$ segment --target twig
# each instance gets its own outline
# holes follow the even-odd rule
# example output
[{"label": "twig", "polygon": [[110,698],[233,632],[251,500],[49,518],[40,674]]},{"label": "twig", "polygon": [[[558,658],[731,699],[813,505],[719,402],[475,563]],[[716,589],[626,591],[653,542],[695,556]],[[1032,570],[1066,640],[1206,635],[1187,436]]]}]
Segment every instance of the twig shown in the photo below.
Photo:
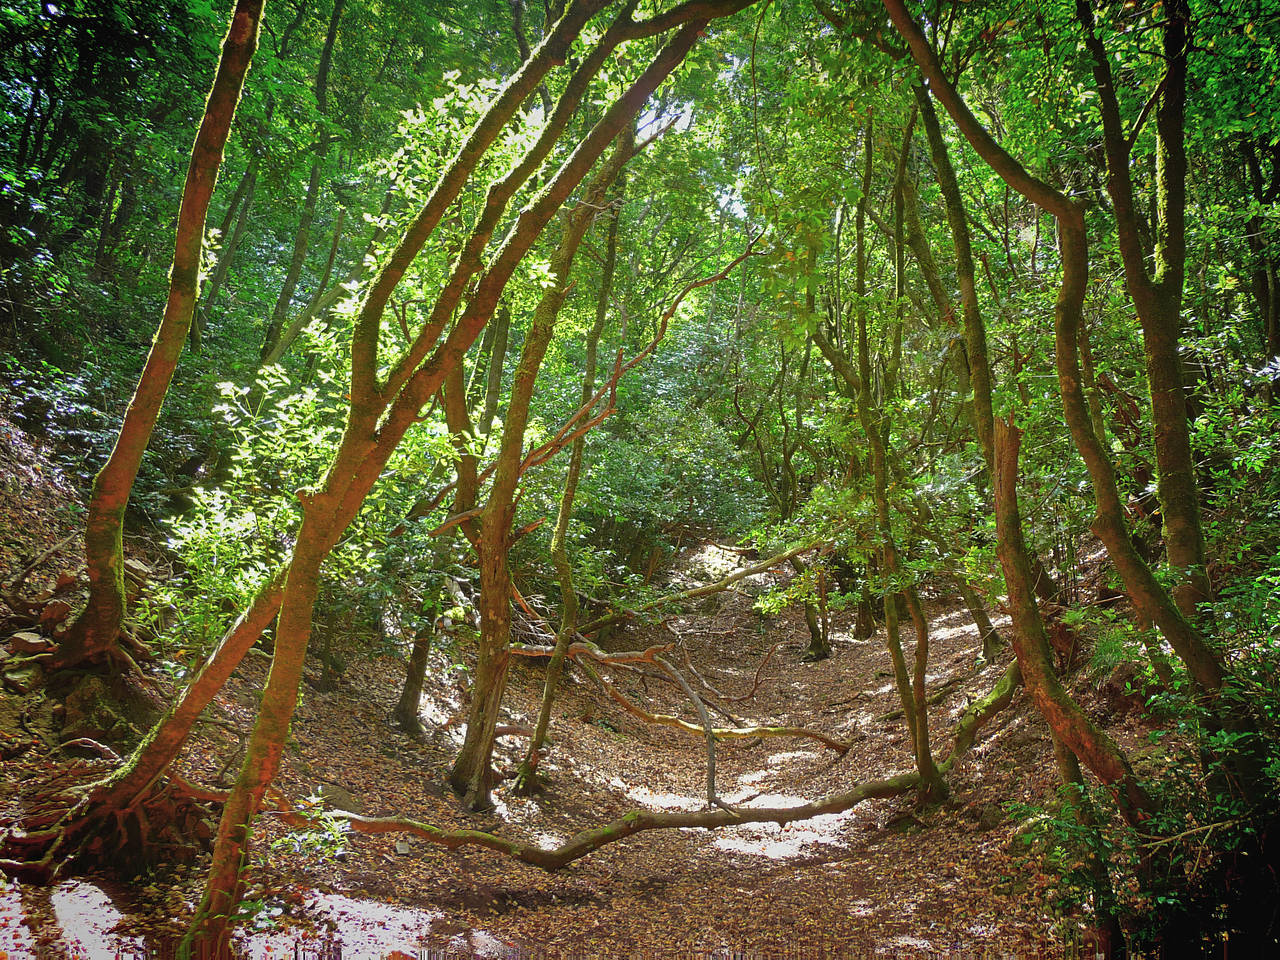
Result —
[{"label": "twig", "polygon": [[79,535],[79,530],[68,535],[41,554],[15,577],[7,583],[8,589],[16,591],[31,574],[36,569],[66,545]]}]

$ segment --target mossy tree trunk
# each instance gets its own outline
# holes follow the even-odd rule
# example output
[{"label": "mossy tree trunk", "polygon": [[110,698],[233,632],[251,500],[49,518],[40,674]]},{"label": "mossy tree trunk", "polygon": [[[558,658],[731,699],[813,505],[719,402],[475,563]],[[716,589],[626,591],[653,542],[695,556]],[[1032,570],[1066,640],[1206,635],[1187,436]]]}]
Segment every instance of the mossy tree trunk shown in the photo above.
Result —
[{"label": "mossy tree trunk", "polygon": [[[997,419],[992,402],[992,377],[987,351],[985,325],[977,302],[973,261],[965,211],[949,154],[928,93],[918,86],[916,96],[931,147],[955,245],[974,398],[974,420],[984,457],[992,473],[997,530],[997,549],[1004,572],[1013,627],[1014,649],[1025,685],[1056,735],[1106,783],[1112,787],[1122,812],[1131,822],[1143,818],[1152,806],[1120,747],[1090,721],[1057,679],[1035,596],[1029,554],[1024,540],[1017,498],[1018,456],[1020,433],[1011,420]],[[1029,174],[992,139],[942,72],[937,56],[901,0],[884,0],[885,7],[929,84],[929,92],[943,104],[961,132],[999,176],[1059,218],[1062,242],[1063,275],[1055,308],[1055,330],[1069,330],[1074,357],[1075,328],[1079,323],[1087,265],[1083,219],[1078,206]],[[1076,387],[1083,411],[1083,396]]]},{"label": "mossy tree trunk", "polygon": [[70,667],[122,652],[118,643],[125,610],[123,555],[123,525],[130,494],[191,325],[199,294],[199,277],[207,213],[245,77],[257,45],[263,0],[237,0],[188,167],[178,216],[168,298],[160,324],[110,457],[94,481],[86,521],[85,546],[89,601],[54,657],[54,667]]},{"label": "mossy tree trunk", "polygon": [[[540,783],[537,768],[550,724],[551,714],[567,651],[576,634],[579,606],[572,565],[566,546],[567,529],[571,518],[584,456],[586,439],[584,434],[573,441],[550,548],[550,553],[561,591],[561,619],[554,650],[547,666],[538,717],[525,759],[518,774],[516,786],[520,792],[534,792]],[[625,181],[619,173],[619,184],[610,210],[605,251],[593,325],[586,337],[584,369],[580,399],[584,406],[594,397],[598,349],[607,319],[617,261],[618,223],[625,187]]]}]

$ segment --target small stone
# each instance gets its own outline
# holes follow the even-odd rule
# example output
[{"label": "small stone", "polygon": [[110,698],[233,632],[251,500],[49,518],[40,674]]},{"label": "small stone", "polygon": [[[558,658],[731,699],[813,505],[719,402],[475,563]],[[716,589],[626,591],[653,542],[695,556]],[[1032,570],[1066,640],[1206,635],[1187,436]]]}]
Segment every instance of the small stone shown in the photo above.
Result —
[{"label": "small stone", "polygon": [[315,794],[323,800],[326,808],[341,810],[358,814],[363,814],[363,804],[346,789],[338,785],[330,783],[321,783],[316,786]]},{"label": "small stone", "polygon": [[45,653],[53,649],[54,645],[49,639],[37,633],[31,632],[21,632],[12,636],[8,644],[9,651],[15,655],[24,655]]},{"label": "small stone", "polygon": [[395,841],[394,847],[395,853],[399,855],[408,855],[411,851],[411,844],[405,839]]},{"label": "small stone", "polygon": [[4,685],[13,692],[22,695],[29,693],[36,689],[41,683],[42,675],[40,668],[35,663],[12,667],[4,673]]}]

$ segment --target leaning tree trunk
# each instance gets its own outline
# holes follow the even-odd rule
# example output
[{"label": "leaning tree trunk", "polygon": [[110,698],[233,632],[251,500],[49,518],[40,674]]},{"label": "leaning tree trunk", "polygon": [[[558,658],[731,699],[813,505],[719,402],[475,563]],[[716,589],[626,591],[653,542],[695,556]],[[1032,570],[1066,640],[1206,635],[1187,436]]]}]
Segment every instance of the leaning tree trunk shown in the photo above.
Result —
[{"label": "leaning tree trunk", "polygon": [[[1093,725],[1057,679],[1036,598],[1017,498],[1019,430],[994,416],[991,370],[987,352],[985,328],[977,300],[967,220],[949,154],[927,92],[917,87],[916,95],[928,135],[955,245],[974,398],[974,420],[982,450],[992,474],[997,528],[997,547],[1005,577],[1013,626],[1013,645],[1024,683],[1055,734],[1115,792],[1121,812],[1132,822],[1141,819],[1151,808],[1151,801],[1136,778],[1123,751],[1105,733]],[[1055,327],[1071,326],[1070,319],[1079,317],[1087,272],[1083,220],[1075,204],[1031,176],[990,137],[943,74],[936,55],[900,0],[884,0],[885,6],[929,84],[933,96],[939,99],[978,153],[1005,180],[1053,213],[1063,226],[1063,276],[1055,309]]]},{"label": "leaning tree trunk", "polygon": [[95,479],[86,520],[85,544],[89,602],[53,659],[56,667],[69,667],[121,651],[117,642],[125,609],[122,536],[124,517],[131,490],[189,331],[198,297],[199,274],[207,211],[246,74],[257,45],[263,0],[237,0],[188,168],[178,219],[169,294],[166,308],[138,384],[125,415],[113,453]]},{"label": "leaning tree trunk", "polygon": [[[903,575],[893,532],[888,500],[887,427],[883,405],[875,406],[873,400],[866,303],[867,258],[865,232],[873,160],[871,119],[869,115],[864,134],[865,159],[860,197],[855,222],[856,250],[855,263],[857,346],[858,413],[871,453],[874,502],[885,576],[896,580]],[[910,733],[923,795],[945,794],[945,788],[933,759],[929,740],[927,711],[924,707],[924,662],[928,648],[927,624],[913,590],[885,590],[886,638],[905,719]],[[917,634],[917,660],[913,678],[908,672],[899,634],[897,599],[900,592],[905,597]]]},{"label": "leaning tree trunk", "polygon": [[[545,227],[600,155],[693,46],[711,17],[730,14],[745,5],[744,0],[731,0],[683,13],[690,17],[654,56],[652,62],[585,136],[548,183],[522,211],[442,343],[432,350],[445,326],[428,319],[414,343],[379,383],[377,352],[382,315],[392,291],[475,165],[526,95],[554,61],[564,63],[568,45],[595,10],[586,0],[569,8],[534,55],[499,93],[443,174],[427,204],[369,292],[356,320],[352,341],[351,407],[346,431],[320,489],[298,491],[304,512],[278,618],[275,654],[241,772],[225,804],[204,896],[183,943],[183,952],[218,958],[229,952],[232,917],[239,898],[249,847],[251,821],[276,770],[298,693],[322,562],[383,472],[403,436],[416,421],[423,403],[439,389],[445,374],[459,363],[491,316],[508,281]],[[629,9],[584,58],[537,142],[512,174],[491,189],[490,198],[512,196],[558,139],[591,78],[621,40],[652,35],[672,25],[670,16],[632,23]],[[478,270],[484,226],[478,224],[432,309],[432,317],[452,317],[472,275]]]},{"label": "leaning tree trunk", "polygon": [[[568,526],[572,513],[585,450],[586,438],[584,434],[573,441],[550,548],[550,554],[560,584],[562,605],[560,625],[554,650],[547,666],[539,713],[526,757],[517,775],[516,788],[519,793],[535,792],[539,784],[537,768],[550,723],[550,716],[568,648],[576,634],[579,608],[572,567],[565,543]],[[607,317],[616,266],[619,210],[626,184],[622,183],[610,211],[605,254],[593,326],[587,336],[581,399],[583,405],[589,403],[594,395],[598,347]]]}]

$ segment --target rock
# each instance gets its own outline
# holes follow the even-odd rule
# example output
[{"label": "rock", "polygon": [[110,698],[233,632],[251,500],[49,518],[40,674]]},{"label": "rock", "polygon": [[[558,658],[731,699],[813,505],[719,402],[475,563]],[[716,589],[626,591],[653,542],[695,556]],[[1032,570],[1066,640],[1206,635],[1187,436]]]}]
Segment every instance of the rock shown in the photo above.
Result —
[{"label": "rock", "polygon": [[153,572],[149,566],[138,560],[133,558],[129,558],[124,561],[124,572],[126,577],[141,585],[146,583],[151,579]]},{"label": "rock", "polygon": [[127,718],[121,715],[118,705],[108,686],[102,679],[93,676],[84,678],[65,700],[65,721],[60,736],[62,742],[83,738],[106,743],[117,743],[136,740],[140,736],[139,732]]},{"label": "rock", "polygon": [[326,808],[340,810],[358,814],[364,814],[363,804],[345,788],[335,784],[322,782],[315,788],[315,794],[323,800]]},{"label": "rock", "polygon": [[27,655],[44,653],[53,649],[54,645],[49,639],[37,633],[31,632],[20,632],[11,637],[8,644],[8,650],[15,655]]},{"label": "rock", "polygon": [[394,845],[394,850],[397,855],[408,855],[411,851],[411,845],[408,840],[401,839],[396,841]]},{"label": "rock", "polygon": [[1108,677],[1099,687],[1099,693],[1112,714],[1122,715],[1134,710],[1142,710],[1145,706],[1145,682],[1137,665],[1123,660],[1115,666]]},{"label": "rock", "polygon": [[42,684],[42,671],[37,664],[28,663],[8,666],[4,674],[4,686],[16,694],[23,695],[30,693]]}]

